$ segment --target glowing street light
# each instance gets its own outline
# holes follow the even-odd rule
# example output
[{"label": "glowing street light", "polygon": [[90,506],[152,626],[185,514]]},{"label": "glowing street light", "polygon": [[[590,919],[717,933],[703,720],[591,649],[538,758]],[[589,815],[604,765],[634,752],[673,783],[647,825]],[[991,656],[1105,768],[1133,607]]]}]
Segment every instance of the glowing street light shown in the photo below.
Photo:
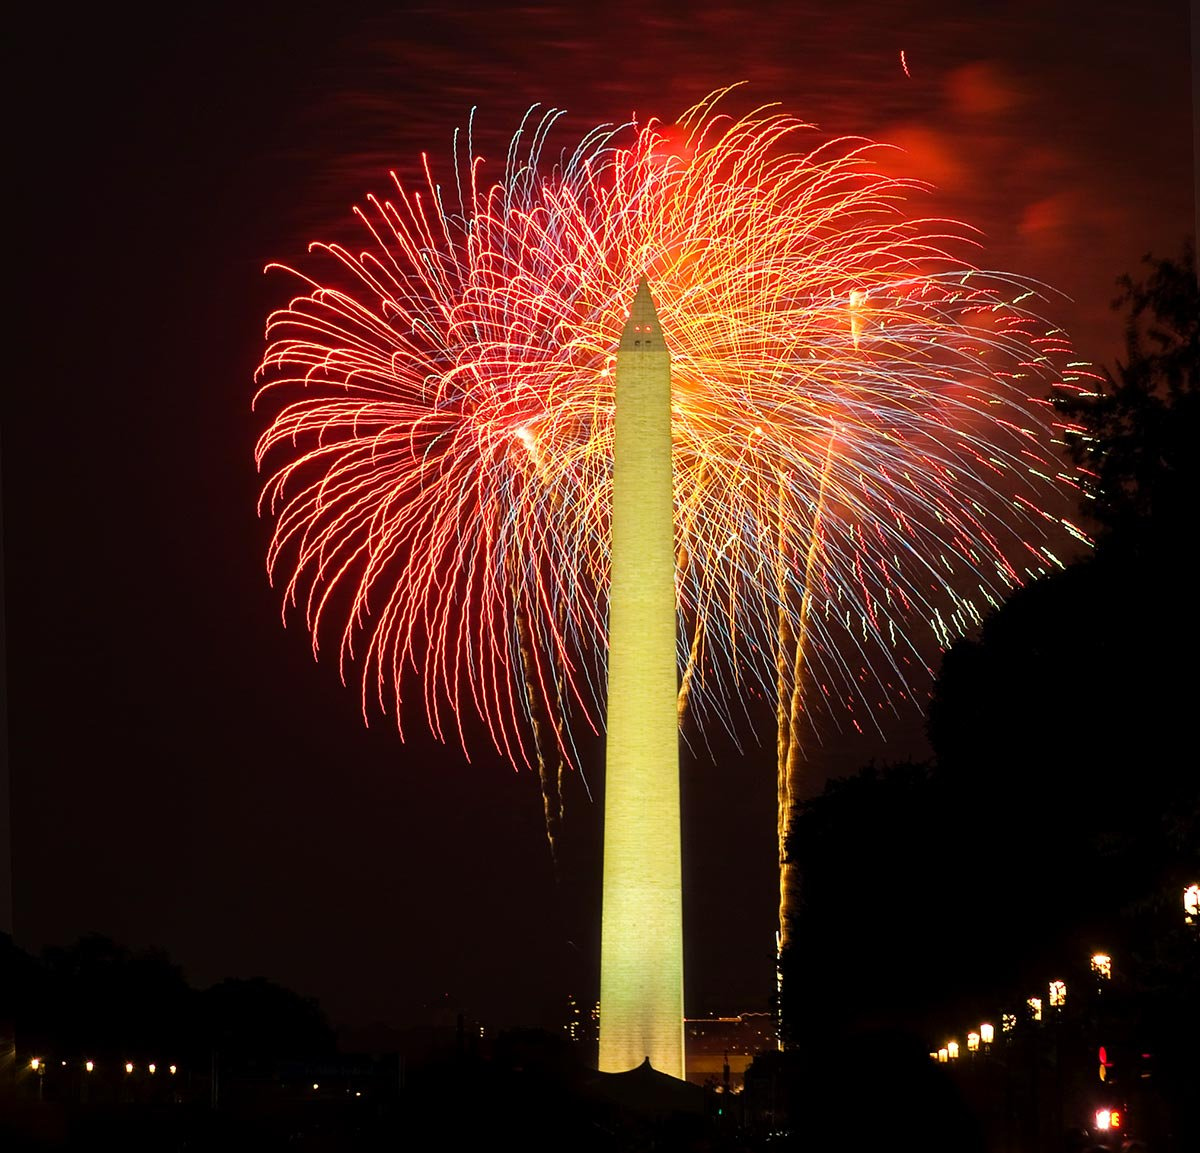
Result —
[{"label": "glowing street light", "polygon": [[1102,980],[1110,980],[1112,975],[1112,959],[1110,955],[1100,952],[1096,952],[1091,959],[1091,970]]},{"label": "glowing street light", "polygon": [[43,1100],[44,1078],[44,1063],[39,1057],[35,1057],[30,1060],[30,1068],[37,1076],[37,1096],[39,1103]]},{"label": "glowing street light", "polygon": [[1062,1008],[1065,1004],[1067,990],[1065,982],[1061,980],[1055,980],[1050,982],[1049,987],[1049,1003],[1052,1008]]},{"label": "glowing street light", "polygon": [[938,1048],[937,1057],[938,1062],[944,1064],[948,1062],[949,1056],[947,1047]]},{"label": "glowing street light", "polygon": [[154,1075],[156,1072],[156,1064],[150,1063],[148,1066],[148,1071],[150,1075]]},{"label": "glowing street light", "polygon": [[86,1072],[90,1073],[94,1071],[94,1061],[90,1060],[85,1061],[84,1067]]},{"label": "glowing street light", "polygon": [[956,1060],[959,1056],[959,1043],[955,1040],[951,1040],[947,1042],[946,1048],[949,1060]]},{"label": "glowing street light", "polygon": [[980,1046],[980,1034],[977,1032],[969,1032],[967,1035],[967,1047],[969,1052],[974,1053],[978,1051]]},{"label": "glowing street light", "polygon": [[1189,925],[1200,923],[1200,884],[1192,883],[1183,889],[1183,903],[1185,914],[1185,923]]},{"label": "glowing street light", "polygon": [[1033,1021],[1040,1022],[1042,1019],[1043,1002],[1041,998],[1037,997],[1031,997],[1026,1000]]},{"label": "glowing street light", "polygon": [[134,1070],[134,1064],[131,1062],[126,1062],[125,1067],[125,1072],[128,1074],[132,1074]]},{"label": "glowing street light", "polygon": [[174,1063],[169,1066],[169,1072],[171,1075],[175,1075],[177,1071],[177,1067]]},{"label": "glowing street light", "polygon": [[1002,1032],[1009,1033],[1015,1030],[1017,1019],[1016,1015],[1011,1013],[1004,1013],[1002,1016]]},{"label": "glowing street light", "polygon": [[980,1025],[980,1037],[984,1046],[988,1046],[993,1043],[995,1033],[994,1026],[990,1023],[984,1023]]}]

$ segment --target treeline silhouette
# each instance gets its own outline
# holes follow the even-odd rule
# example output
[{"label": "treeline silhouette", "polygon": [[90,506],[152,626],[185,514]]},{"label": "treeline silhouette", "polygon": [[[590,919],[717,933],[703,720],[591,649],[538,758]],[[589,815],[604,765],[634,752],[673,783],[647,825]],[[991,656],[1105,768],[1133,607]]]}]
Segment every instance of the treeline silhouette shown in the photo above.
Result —
[{"label": "treeline silhouette", "polygon": [[316,1058],[334,1052],[334,1034],[317,1003],[263,977],[223,980],[203,990],[191,987],[178,966],[161,950],[131,951],[102,935],[87,935],[71,945],[47,948],[36,956],[19,949],[8,936],[0,936],[0,1015],[13,1023],[21,1054],[52,1054],[60,1060],[169,1061],[208,1068],[215,1052],[224,1061]]},{"label": "treeline silhouette", "polygon": [[1195,766],[1196,661],[1200,651],[1193,552],[1200,498],[1200,305],[1193,246],[1171,260],[1148,259],[1146,279],[1122,278],[1119,301],[1127,320],[1126,353],[1093,396],[1056,397],[1068,454],[1087,471],[1082,513],[1097,545],[1086,557],[1016,592],[986,619],[978,636],[957,642],[945,655],[928,713],[931,762],[868,766],[799,806],[788,851],[802,878],[791,949],[781,962],[783,1031],[802,1055],[844,1048],[852,1037],[896,1031],[913,1037],[959,1028],[1041,991],[1050,976],[1083,982],[1093,951],[1112,953],[1140,1046],[1156,1055],[1156,1079],[1183,1102],[1200,1081],[1195,1042],[1200,1018],[1200,926],[1184,923],[1183,887],[1200,879],[1200,777]]}]

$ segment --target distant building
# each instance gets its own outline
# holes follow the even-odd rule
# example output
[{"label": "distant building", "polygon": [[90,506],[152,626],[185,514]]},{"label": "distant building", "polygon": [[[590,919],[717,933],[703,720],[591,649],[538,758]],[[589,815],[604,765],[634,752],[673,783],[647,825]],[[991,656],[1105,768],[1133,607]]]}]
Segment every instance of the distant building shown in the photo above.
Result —
[{"label": "distant building", "polygon": [[745,1070],[758,1053],[776,1048],[775,1019],[769,1012],[754,1012],[731,1016],[685,1018],[685,1074],[688,1081],[699,1084],[725,1084],[725,1069],[727,1064],[730,1091],[741,1090]]}]

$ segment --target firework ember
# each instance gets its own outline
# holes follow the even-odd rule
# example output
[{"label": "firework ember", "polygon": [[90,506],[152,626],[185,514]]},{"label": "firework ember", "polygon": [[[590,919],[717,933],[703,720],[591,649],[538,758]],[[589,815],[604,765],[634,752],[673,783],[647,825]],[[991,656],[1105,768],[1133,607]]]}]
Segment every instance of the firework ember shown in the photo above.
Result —
[{"label": "firework ember", "polygon": [[512,142],[503,179],[486,186],[468,136],[458,142],[448,185],[426,177],[356,211],[368,235],[363,252],[317,243],[299,295],[271,316],[256,403],[270,415],[256,455],[267,476],[261,507],[275,521],[267,568],[318,643],[336,637],[342,674],[361,677],[364,717],[380,708],[403,729],[415,704],[437,737],[470,746],[479,718],[497,749],[519,764],[536,748],[575,761],[572,733],[602,717],[613,421],[613,368],[619,335],[639,277],[648,276],[671,354],[681,702],[698,731],[736,724],[760,700],[779,703],[781,758],[792,744],[800,697],[858,725],[906,696],[930,649],[964,632],[1016,585],[1051,566],[1071,527],[1051,511],[1062,506],[1047,394],[1070,377],[1065,338],[1028,311],[1033,285],[965,263],[961,227],[908,214],[915,185],[885,176],[878,147],[859,139],[822,140],[812,127],[773,108],[727,118],[715,94],[668,127],[652,122],[597,129],[550,162],[546,140],[559,114],[529,115]]}]

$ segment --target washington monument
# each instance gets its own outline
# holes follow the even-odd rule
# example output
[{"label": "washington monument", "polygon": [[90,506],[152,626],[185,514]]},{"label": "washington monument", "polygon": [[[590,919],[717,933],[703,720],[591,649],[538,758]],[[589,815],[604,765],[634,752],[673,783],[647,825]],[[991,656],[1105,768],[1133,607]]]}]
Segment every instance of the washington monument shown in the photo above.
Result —
[{"label": "washington monument", "polygon": [[599,1058],[601,1071],[628,1071],[648,1058],[655,1070],[684,1077],[682,914],[677,690],[674,510],[671,453],[670,358],[645,278],[641,279],[617,353],[612,515]]}]

